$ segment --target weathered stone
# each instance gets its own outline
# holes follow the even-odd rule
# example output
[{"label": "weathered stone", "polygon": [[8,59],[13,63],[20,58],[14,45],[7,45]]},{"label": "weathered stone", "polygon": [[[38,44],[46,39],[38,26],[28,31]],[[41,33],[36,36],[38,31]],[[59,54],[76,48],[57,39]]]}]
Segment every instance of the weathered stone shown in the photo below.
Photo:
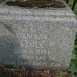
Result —
[{"label": "weathered stone", "polygon": [[70,64],[71,58],[74,42],[76,31],[76,24],[77,22],[74,16],[75,16],[74,14],[66,4],[65,3],[66,7],[64,8],[59,9],[57,8],[22,8],[15,6],[9,6],[5,4],[2,6],[0,6],[0,66],[8,65],[12,65],[16,67],[22,66],[31,67],[39,70],[44,69],[55,69],[57,70],[62,69],[64,70],[68,68]]}]

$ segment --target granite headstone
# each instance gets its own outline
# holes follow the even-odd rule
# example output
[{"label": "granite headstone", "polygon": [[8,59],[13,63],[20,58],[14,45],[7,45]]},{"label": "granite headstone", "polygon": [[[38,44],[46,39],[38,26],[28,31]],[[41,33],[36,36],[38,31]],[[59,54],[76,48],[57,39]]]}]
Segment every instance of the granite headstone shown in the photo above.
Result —
[{"label": "granite headstone", "polygon": [[58,70],[60,69],[65,70],[69,67],[71,59],[74,42],[76,31],[77,26],[76,25],[77,21],[76,21],[74,13],[71,10],[65,2],[63,1],[66,6],[65,8],[29,8],[23,8],[16,6],[9,6],[5,4],[1,6],[0,7],[0,66],[9,65],[13,65],[14,67],[18,67],[22,66],[29,67],[40,70],[45,69],[54,69]]}]

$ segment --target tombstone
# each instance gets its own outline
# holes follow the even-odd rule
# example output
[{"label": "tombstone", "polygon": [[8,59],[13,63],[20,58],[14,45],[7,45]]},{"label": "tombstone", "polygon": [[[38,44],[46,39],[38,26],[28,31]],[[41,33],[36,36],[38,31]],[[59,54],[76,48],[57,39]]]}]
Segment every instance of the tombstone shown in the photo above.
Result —
[{"label": "tombstone", "polygon": [[26,7],[12,6],[7,5],[6,3],[0,6],[0,66],[2,66],[2,67],[6,65],[12,65],[16,68],[23,67],[23,66],[36,69],[39,70],[46,69],[61,70],[65,70],[69,67],[71,59],[74,42],[75,38],[76,30],[77,27],[76,26],[77,21],[76,21],[74,13],[71,10],[68,6],[63,0],[62,2],[65,6],[66,7],[59,8],[55,7],[57,8],[52,7],[48,8],[43,8],[31,7],[33,8]]}]

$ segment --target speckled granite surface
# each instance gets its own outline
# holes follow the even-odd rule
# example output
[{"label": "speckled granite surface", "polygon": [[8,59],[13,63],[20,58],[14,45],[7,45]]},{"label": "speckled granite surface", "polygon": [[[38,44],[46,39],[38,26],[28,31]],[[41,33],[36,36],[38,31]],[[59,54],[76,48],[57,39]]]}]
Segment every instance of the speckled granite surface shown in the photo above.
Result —
[{"label": "speckled granite surface", "polygon": [[15,6],[8,6],[4,4],[3,6],[0,6],[0,66],[3,66],[9,64],[9,65],[13,65],[16,67],[22,66],[31,67],[39,70],[44,69],[53,69],[60,70],[58,69],[66,70],[69,66],[70,64],[73,47],[76,32],[77,24],[76,26],[77,21],[76,21],[74,13],[70,10],[70,9],[66,4],[66,8],[60,8],[62,9],[54,8],[22,8]]}]

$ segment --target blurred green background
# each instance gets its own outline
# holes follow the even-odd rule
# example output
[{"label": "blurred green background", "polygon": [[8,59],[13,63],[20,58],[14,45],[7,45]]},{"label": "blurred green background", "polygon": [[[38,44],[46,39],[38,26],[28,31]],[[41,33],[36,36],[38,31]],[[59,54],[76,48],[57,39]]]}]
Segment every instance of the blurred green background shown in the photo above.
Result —
[{"label": "blurred green background", "polygon": [[[74,7],[74,12],[76,15],[77,18],[77,0],[76,0],[75,9]],[[74,0],[69,0],[69,5],[72,9],[72,7]]]}]

